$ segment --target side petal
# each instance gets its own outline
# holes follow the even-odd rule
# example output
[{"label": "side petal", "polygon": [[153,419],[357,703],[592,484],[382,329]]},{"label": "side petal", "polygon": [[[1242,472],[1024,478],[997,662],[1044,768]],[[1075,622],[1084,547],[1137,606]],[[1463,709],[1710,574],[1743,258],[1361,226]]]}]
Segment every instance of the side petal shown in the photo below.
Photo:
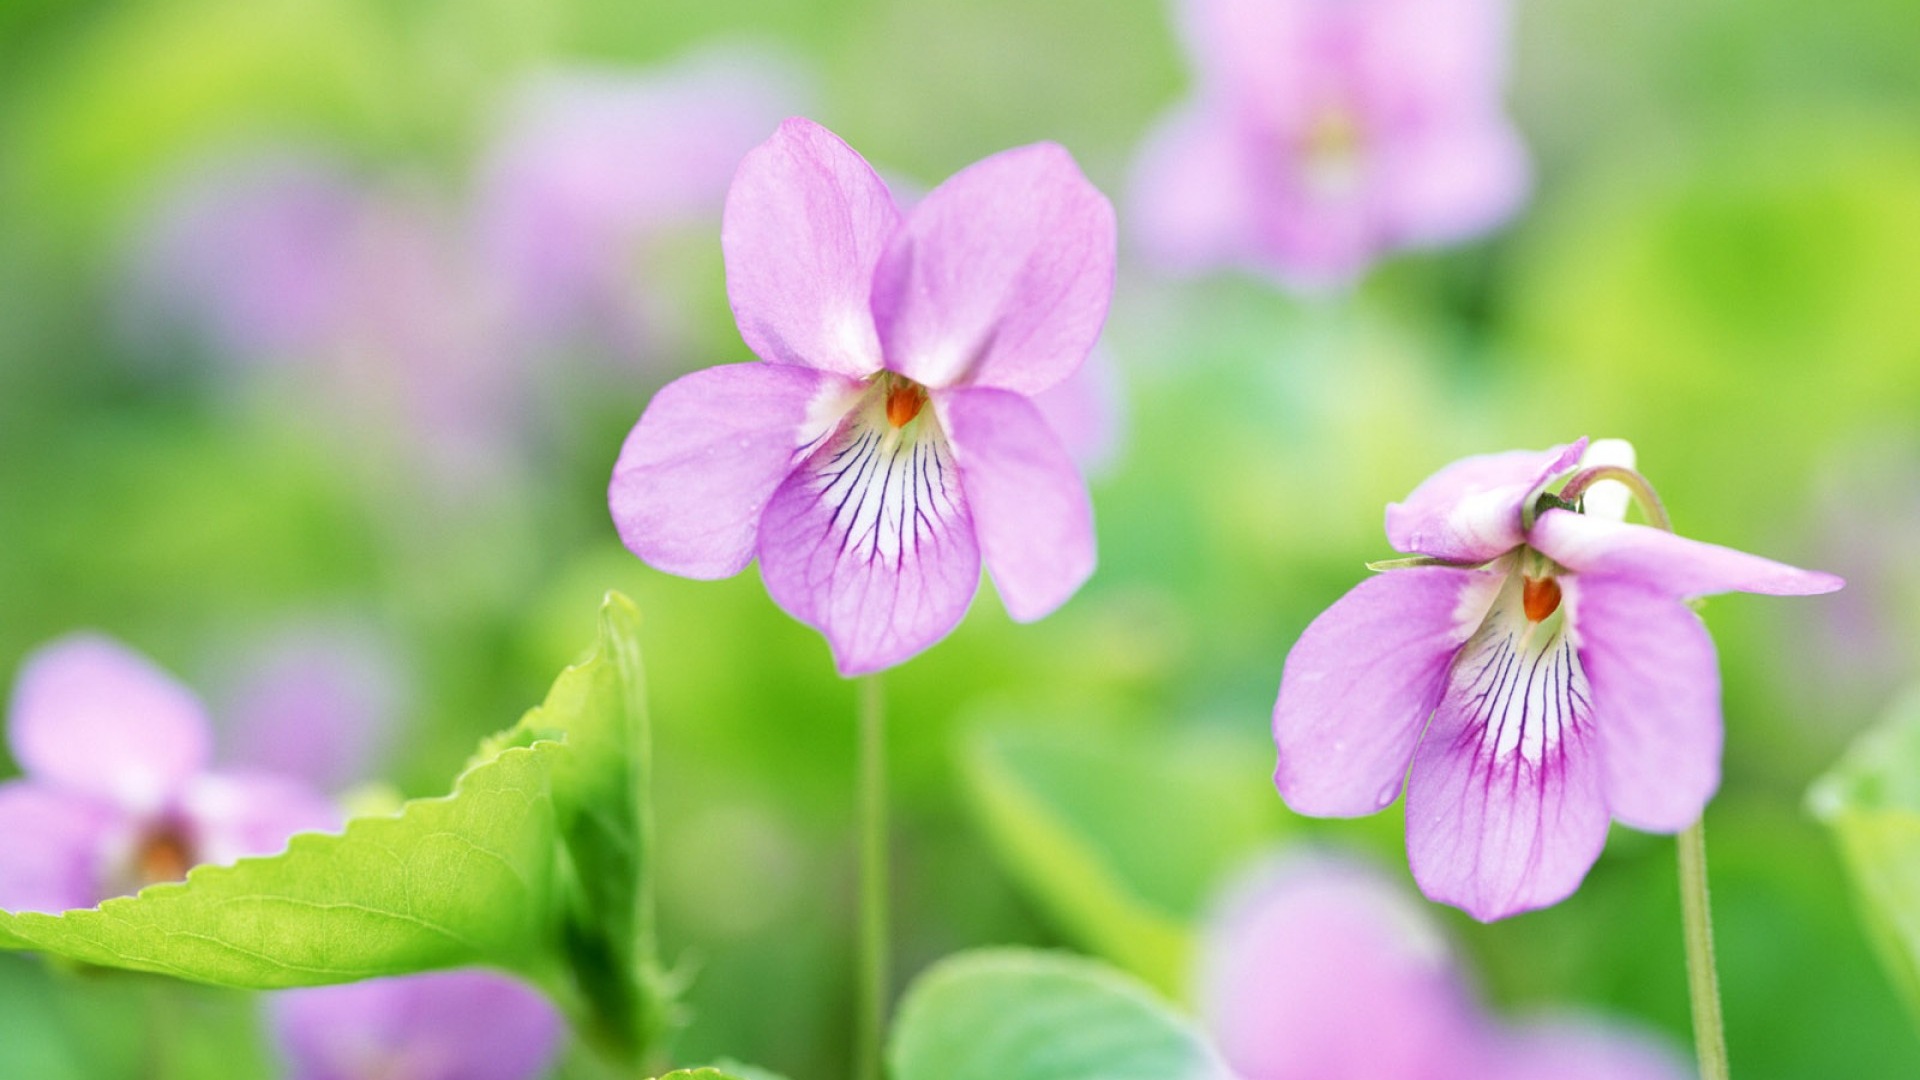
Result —
[{"label": "side petal", "polygon": [[874,268],[899,224],[899,212],[885,185],[868,163],[834,134],[808,119],[787,119],[771,138],[748,154],[735,174],[725,205],[721,235],[729,299],[745,343],[764,360],[862,377],[881,369],[881,351],[869,305]]},{"label": "side petal", "polygon": [[1845,582],[1833,574],[1805,570],[1726,547],[1689,539],[1650,526],[1609,520],[1563,510],[1550,510],[1537,520],[1527,542],[1560,563],[1581,574],[1637,580],[1674,597],[1692,597],[1735,591],[1773,595],[1812,595],[1837,591]]},{"label": "side petal", "polygon": [[1573,638],[1593,690],[1594,718],[1603,768],[1604,790],[1612,816],[1640,830],[1675,833],[1697,821],[1719,783],[1723,728],[1717,658],[1711,638],[1698,616],[1677,599],[1631,580],[1590,578],[1573,574],[1562,580]]},{"label": "side petal", "polygon": [[951,438],[952,451],[985,562],[1009,614],[1021,623],[1040,619],[1066,602],[1090,576],[1097,560],[1092,507],[1085,483],[1059,439],[1030,400],[1003,390],[967,389],[937,393],[934,400]]},{"label": "side petal", "polygon": [[4,855],[0,857],[0,909],[51,913],[92,906],[102,899],[100,869],[104,849],[122,822],[122,816],[111,806],[85,796],[29,780],[0,783],[0,836],[6,837]]},{"label": "side petal", "polygon": [[932,423],[935,410],[927,409],[905,429],[893,429],[883,417],[854,416],[775,490],[762,519],[758,549],[763,579],[774,601],[792,616],[826,634],[841,675],[865,674],[900,663],[936,642],[958,624],[978,587],[981,557],[953,453]]},{"label": "side petal", "polygon": [[967,167],[935,188],[912,210],[882,257],[873,279],[872,307],[888,367],[928,386],[979,385],[1033,395],[1063,380],[1079,366],[1095,343],[1105,319],[1114,284],[1116,233],[1111,203],[1084,177],[1068,151],[1053,143],[1041,143],[1004,151]]},{"label": "side petal", "polygon": [[1419,905],[1364,863],[1328,857],[1293,856],[1239,886],[1209,923],[1199,978],[1200,1012],[1233,1075],[1264,1080],[1370,1080],[1476,1076],[1482,1026],[1444,938]]},{"label": "side petal", "polygon": [[1521,510],[1525,497],[1556,474],[1577,464],[1587,444],[1585,439],[1541,452],[1513,451],[1465,458],[1444,468],[1421,483],[1404,502],[1388,505],[1385,520],[1387,537],[1396,550],[1463,562],[1484,562],[1522,543]]},{"label": "side petal", "polygon": [[283,991],[269,997],[270,1026],[295,1080],[323,1080],[396,1070],[395,1074],[458,1077],[464,1080],[517,1080],[546,1074],[560,1047],[564,1026],[554,1006],[534,988],[508,976],[480,969],[465,969],[369,980],[357,983]]},{"label": "side petal", "polygon": [[1435,122],[1431,129],[1408,135],[1381,148],[1379,200],[1394,240],[1416,246],[1445,245],[1479,236],[1510,218],[1524,202],[1531,185],[1531,166],[1518,132],[1504,118],[1490,114]]},{"label": "side petal", "polygon": [[1675,1050],[1651,1034],[1617,1023],[1606,1023],[1597,1019],[1571,1016],[1535,1021],[1506,1033],[1493,1046],[1491,1068],[1480,1074],[1496,1080],[1686,1080],[1694,1075]]},{"label": "side petal", "polygon": [[709,367],[665,385],[652,399],[621,450],[609,488],[609,507],[618,532],[627,547],[654,568],[687,577],[716,580],[740,572],[752,559],[762,511],[775,489],[794,467],[800,451],[821,427],[815,417],[858,390],[854,381],[804,368],[756,363]]},{"label": "side petal", "polygon": [[1397,798],[1421,733],[1438,700],[1452,657],[1477,626],[1500,581],[1498,575],[1464,569],[1421,567],[1388,571],[1364,581],[1307,626],[1287,657],[1272,722],[1278,757],[1274,781],[1283,799],[1295,812],[1316,816],[1355,816],[1375,813]]},{"label": "side petal", "polygon": [[191,691],[142,655],[102,635],[79,632],[44,646],[25,659],[13,695],[9,726],[10,744],[22,768],[32,777],[140,810],[156,808],[177,786],[204,767],[210,756],[211,730],[201,702]]},{"label": "side petal", "polygon": [[1241,262],[1251,254],[1250,230],[1261,217],[1241,144],[1244,137],[1224,104],[1202,100],[1187,104],[1161,121],[1146,139],[1133,168],[1128,200],[1130,234],[1149,258],[1175,273],[1194,273]]},{"label": "side petal", "polygon": [[268,774],[226,773],[197,776],[183,793],[178,809],[192,830],[197,863],[226,864],[244,857],[273,855],[283,850],[292,836],[302,832],[327,832],[341,829],[345,819],[341,809],[302,782]]},{"label": "side petal", "polygon": [[1461,652],[1410,771],[1406,816],[1407,844],[1414,877],[1429,898],[1459,907],[1483,922],[1558,903],[1576,889],[1604,846],[1609,821],[1591,707],[1592,695],[1573,645],[1562,632],[1550,634],[1503,606]]}]

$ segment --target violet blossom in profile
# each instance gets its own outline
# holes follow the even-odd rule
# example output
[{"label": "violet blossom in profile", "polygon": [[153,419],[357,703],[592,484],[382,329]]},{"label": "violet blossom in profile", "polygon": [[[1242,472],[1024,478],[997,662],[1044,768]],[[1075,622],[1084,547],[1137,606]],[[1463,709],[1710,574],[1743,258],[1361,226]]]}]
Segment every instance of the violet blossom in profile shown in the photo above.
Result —
[{"label": "violet blossom in profile", "polygon": [[709,229],[719,221],[729,182],[742,156],[764,139],[764,133],[803,103],[805,80],[775,54],[707,53],[647,72],[577,69],[544,73],[525,82],[510,97],[501,131],[479,167],[476,212],[482,255],[497,276],[518,329],[536,342],[582,334],[629,348],[675,337],[685,314],[642,270],[647,246],[662,234],[691,227]]},{"label": "violet blossom in profile", "polygon": [[1682,1080],[1689,1072],[1663,1043],[1619,1023],[1570,1014],[1509,1025],[1486,1013],[1472,992],[1447,942],[1423,912],[1364,863],[1322,856],[1296,856],[1241,884],[1210,926],[1203,946],[1199,1010],[1221,1056],[1239,1080]]},{"label": "violet blossom in profile", "polygon": [[1149,135],[1136,167],[1132,196],[1133,219],[1148,253],[1177,270],[1238,266],[1270,273],[1295,288],[1322,289],[1348,284],[1391,250],[1449,244],[1483,233],[1513,214],[1528,192],[1530,172],[1522,142],[1500,103],[1507,70],[1508,10],[1505,0],[1182,0],[1181,20],[1196,72],[1196,91]]},{"label": "violet blossom in profile", "polygon": [[1623,441],[1580,442],[1540,452],[1518,451],[1467,458],[1439,471],[1386,511],[1386,532],[1394,549],[1414,556],[1362,583],[1313,621],[1288,654],[1273,718],[1279,792],[1293,811],[1318,817],[1374,814],[1406,791],[1406,841],[1413,873],[1425,894],[1487,921],[1556,903],[1574,891],[1603,848],[1610,819],[1649,832],[1676,833],[1697,821],[1718,785],[1723,732],[1716,653],[1704,624],[1686,600],[1727,591],[1803,596],[1837,590],[1842,580],[1623,520],[1629,491],[1613,475],[1644,486]]},{"label": "violet blossom in profile", "polygon": [[1098,338],[1114,283],[1114,225],[1111,207],[1059,145],[1041,143],[1002,152],[962,169],[903,214],[874,170],[839,138],[813,122],[795,118],[743,160],[729,194],[722,230],[729,296],[743,336],[762,362],[719,366],[677,379],[655,395],[621,450],[609,490],[610,510],[624,544],[656,569],[703,580],[731,576],[757,557],[768,592],[786,612],[825,633],[842,674],[868,673],[903,661],[943,637],[965,614],[985,565],[1013,619],[1038,620],[1065,602],[1091,574],[1095,559],[1092,511],[1085,484],[1062,442],[1032,400],[1074,374]]},{"label": "violet blossom in profile", "polygon": [[512,977],[482,969],[462,969],[276,992],[268,1000],[271,1031],[289,1068],[288,1080],[530,1080],[545,1075],[555,1062],[565,1029],[557,1011],[539,992]]},{"label": "violet blossom in profile", "polygon": [[329,802],[300,782],[271,774],[211,769],[212,728],[195,695],[142,656],[103,636],[78,633],[44,646],[26,659],[14,688],[8,720],[9,747],[26,776],[0,784],[0,833],[10,838],[0,854],[0,909],[49,912],[84,908],[157,882],[180,880],[192,866],[278,852],[295,832],[338,829],[342,816]]}]

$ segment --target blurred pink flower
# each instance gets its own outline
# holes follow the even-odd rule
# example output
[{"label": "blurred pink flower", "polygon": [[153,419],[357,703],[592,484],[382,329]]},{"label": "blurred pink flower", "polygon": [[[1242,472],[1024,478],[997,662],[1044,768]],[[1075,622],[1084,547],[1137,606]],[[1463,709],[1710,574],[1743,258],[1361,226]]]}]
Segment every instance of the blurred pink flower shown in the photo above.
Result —
[{"label": "blurred pink flower", "polygon": [[470,969],[370,980],[364,982],[277,992],[268,1001],[274,1037],[290,1067],[289,1080],[528,1080],[545,1074],[555,1061],[564,1030],[560,1015],[541,994],[513,978],[486,970]]},{"label": "blurred pink flower", "polygon": [[948,179],[904,215],[872,167],[834,135],[808,120],[792,119],[742,162],[729,194],[722,231],[729,294],[743,337],[763,362],[716,367],[678,379],[655,395],[621,451],[608,492],[612,516],[626,546],[659,570],[708,580],[738,573],[757,555],[768,591],[784,610],[826,634],[842,674],[866,673],[901,662],[937,641],[959,622],[977,589],[983,560],[1014,619],[1037,620],[1064,603],[1091,573],[1095,558],[1091,503],[1071,457],[1031,399],[1071,376],[1095,345],[1113,285],[1113,210],[1061,147],[1041,143],[995,154]]},{"label": "blurred pink flower", "polygon": [[1364,864],[1321,856],[1293,858],[1242,884],[1207,931],[1199,985],[1201,1014],[1232,1074],[1241,1080],[1679,1080],[1689,1072],[1660,1042],[1617,1024],[1567,1015],[1508,1027],[1485,1013],[1472,995],[1444,938],[1422,911]]},{"label": "blurred pink flower", "polygon": [[334,806],[299,782],[271,774],[210,771],[212,732],[203,708],[192,693],[143,657],[104,637],[80,633],[44,646],[25,660],[13,692],[8,729],[10,747],[26,778],[0,783],[0,834],[10,838],[0,854],[0,908],[52,912],[89,906],[155,882],[177,880],[195,865],[275,853],[296,832],[339,828],[341,816]]},{"label": "blurred pink flower", "polygon": [[1694,824],[1717,787],[1723,733],[1716,654],[1705,626],[1684,600],[1729,591],[1798,596],[1837,590],[1842,580],[1625,521],[1626,489],[1612,480],[1587,492],[1579,511],[1550,498],[1534,520],[1528,513],[1555,484],[1581,485],[1578,466],[1631,465],[1632,449],[1619,440],[1582,441],[1541,452],[1518,451],[1467,458],[1438,472],[1385,514],[1392,547],[1433,561],[1381,573],[1356,587],[1309,625],[1288,655],[1273,718],[1279,792],[1294,811],[1315,816],[1364,816],[1390,805],[1405,782],[1407,843],[1413,873],[1425,894],[1487,921],[1555,903],[1573,893],[1603,848],[1610,818],[1646,831],[1673,833]]},{"label": "blurred pink flower", "polygon": [[640,270],[647,244],[669,229],[717,229],[729,180],[741,158],[805,101],[805,79],[775,54],[709,53],[646,72],[563,70],[529,79],[512,94],[502,127],[479,169],[476,226],[483,256],[500,281],[517,328],[535,343],[581,334],[632,352],[663,335],[671,339],[684,316]]},{"label": "blurred pink flower", "polygon": [[1501,0],[1184,0],[1182,20],[1198,77],[1194,97],[1161,122],[1148,138],[1136,167],[1132,204],[1137,233],[1150,254],[1178,270],[1238,265],[1270,272],[1292,287],[1311,290],[1345,285],[1390,250],[1456,242],[1490,229],[1516,211],[1529,187],[1529,169],[1521,140],[1500,105],[1508,50],[1507,5]]},{"label": "blurred pink flower", "polygon": [[303,622],[275,630],[240,650],[225,693],[218,698],[227,759],[253,768],[299,778],[322,790],[339,792],[371,776],[392,744],[402,717],[403,677],[386,644],[367,628],[348,622]]}]

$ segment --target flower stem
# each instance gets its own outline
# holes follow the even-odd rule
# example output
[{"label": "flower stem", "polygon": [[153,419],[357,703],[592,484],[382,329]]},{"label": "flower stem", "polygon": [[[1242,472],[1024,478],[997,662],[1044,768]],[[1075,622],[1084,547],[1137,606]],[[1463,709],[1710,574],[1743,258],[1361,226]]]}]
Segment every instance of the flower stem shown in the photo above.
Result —
[{"label": "flower stem", "polygon": [[1730,1074],[1724,1033],[1712,936],[1703,819],[1678,834],[1679,877],[1695,1044],[1702,1080],[1727,1080]]},{"label": "flower stem", "polygon": [[884,699],[878,674],[859,679],[858,700],[859,727],[860,911],[855,1042],[856,1080],[881,1080],[882,1047],[888,991],[888,871]]}]

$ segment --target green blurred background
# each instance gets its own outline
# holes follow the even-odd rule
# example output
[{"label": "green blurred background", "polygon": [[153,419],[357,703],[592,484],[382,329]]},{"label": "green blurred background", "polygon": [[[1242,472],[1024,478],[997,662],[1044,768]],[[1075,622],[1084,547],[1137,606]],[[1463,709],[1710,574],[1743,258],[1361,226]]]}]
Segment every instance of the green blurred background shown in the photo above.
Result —
[{"label": "green blurred background", "polygon": [[[1871,953],[1829,839],[1802,809],[1804,788],[1920,667],[1920,12],[1911,1],[1529,0],[1519,6],[1512,105],[1536,157],[1538,193],[1516,223],[1479,245],[1389,260],[1348,299],[1307,305],[1247,277],[1168,282],[1125,260],[1107,336],[1130,402],[1120,458],[1095,481],[1101,569],[1077,599],[1043,624],[1013,626],[987,590],[951,639],[885,677],[894,751],[897,968],[902,979],[943,953],[986,942],[1099,943],[1019,883],[972,811],[963,750],[978,730],[1039,732],[1094,756],[1054,768],[1133,848],[1167,853],[1131,871],[1180,921],[1193,918],[1231,858],[1178,859],[1179,839],[1147,835],[1180,797],[1096,765],[1107,748],[1203,741],[1208,797],[1230,790],[1250,847],[1312,839],[1370,847],[1403,880],[1397,808],[1366,822],[1290,821],[1271,793],[1266,725],[1287,646],[1385,550],[1380,509],[1458,455],[1613,434],[1630,438],[1684,533],[1847,574],[1851,591],[1811,600],[1716,599],[1705,612],[1721,648],[1729,736],[1726,782],[1708,817],[1729,1039],[1744,1078],[1920,1075],[1920,1044]],[[590,640],[598,595],[617,587],[643,609],[659,749],[663,924],[671,955],[696,976],[677,1060],[735,1056],[803,1079],[844,1073],[851,1004],[853,688],[834,677],[824,641],[775,610],[752,571],[720,584],[654,574],[621,549],[607,519],[603,488],[620,441],[654,387],[680,370],[750,358],[727,317],[715,220],[686,228],[634,278],[686,305],[691,327],[666,353],[530,356],[535,393],[557,419],[506,468],[441,501],[405,440],[341,441],[349,422],[296,393],[231,394],[233,371],[172,345],[158,358],[121,315],[127,239],[155,191],[197,159],[265,139],[317,144],[429,201],[460,205],[509,87],[528,72],[575,63],[639,70],[735,40],[788,57],[810,80],[809,109],[889,174],[922,186],[1007,145],[1055,138],[1120,205],[1136,140],[1188,84],[1168,11],[1152,0],[910,0],[659,3],[624,0],[14,0],[0,8],[0,668],[65,630],[95,626],[129,641],[209,693],[232,677],[238,646],[291,621],[321,619],[367,627],[405,680],[406,721],[378,776],[409,796],[440,793],[481,736],[511,723]],[[1500,1009],[1601,1008],[1686,1037],[1686,998],[1670,841],[1619,831],[1580,893],[1560,907],[1485,927],[1438,908]],[[271,1062],[247,998],[0,957],[0,1076],[265,1076]]]}]

